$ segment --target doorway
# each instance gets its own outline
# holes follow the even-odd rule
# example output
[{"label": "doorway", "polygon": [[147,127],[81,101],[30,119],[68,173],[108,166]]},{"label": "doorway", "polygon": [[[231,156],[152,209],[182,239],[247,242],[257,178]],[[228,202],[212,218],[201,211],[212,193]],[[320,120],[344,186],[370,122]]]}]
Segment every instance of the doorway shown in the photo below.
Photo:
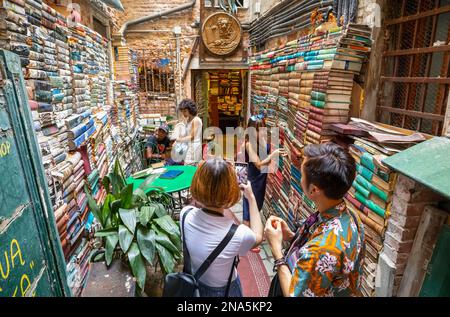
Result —
[{"label": "doorway", "polygon": [[196,71],[193,75],[193,95],[197,104],[203,105],[201,113],[203,117],[204,127],[219,127],[225,135],[227,127],[236,128],[240,126],[244,126],[245,115],[247,107],[247,70],[239,69],[225,69],[223,70],[210,70]]}]

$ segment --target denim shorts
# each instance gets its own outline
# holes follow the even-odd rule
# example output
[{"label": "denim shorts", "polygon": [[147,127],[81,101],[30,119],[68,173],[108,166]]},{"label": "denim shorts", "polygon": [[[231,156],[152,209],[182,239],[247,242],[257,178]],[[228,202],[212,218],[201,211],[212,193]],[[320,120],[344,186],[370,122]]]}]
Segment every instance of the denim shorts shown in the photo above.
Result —
[{"label": "denim shorts", "polygon": [[[227,286],[221,287],[211,287],[199,282],[199,286],[200,296],[203,297],[225,297],[226,287]],[[243,297],[242,288],[239,276],[234,280],[231,283],[228,297]]]}]

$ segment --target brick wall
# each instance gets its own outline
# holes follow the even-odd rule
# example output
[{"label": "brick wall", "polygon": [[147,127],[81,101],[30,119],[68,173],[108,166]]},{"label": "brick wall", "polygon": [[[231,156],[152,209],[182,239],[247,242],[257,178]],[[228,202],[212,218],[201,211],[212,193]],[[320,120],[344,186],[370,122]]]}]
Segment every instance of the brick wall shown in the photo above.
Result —
[{"label": "brick wall", "polygon": [[426,206],[435,205],[444,199],[438,194],[409,178],[403,175],[399,175],[394,193],[391,211],[391,215],[389,219],[385,236],[383,251],[380,257],[380,267],[377,278],[380,282],[377,291],[377,296],[394,296],[396,295],[405,270],[422,214]]}]

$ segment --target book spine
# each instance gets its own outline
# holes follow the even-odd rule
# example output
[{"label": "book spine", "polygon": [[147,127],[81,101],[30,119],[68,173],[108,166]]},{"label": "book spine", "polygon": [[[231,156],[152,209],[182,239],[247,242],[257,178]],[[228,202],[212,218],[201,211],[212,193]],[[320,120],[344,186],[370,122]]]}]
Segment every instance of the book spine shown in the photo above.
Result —
[{"label": "book spine", "polygon": [[323,92],[312,91],[311,94],[311,98],[315,100],[321,101],[325,101],[326,99],[326,94],[322,93]]},{"label": "book spine", "polygon": [[327,104],[323,101],[317,100],[311,100],[311,105],[313,105],[313,106],[318,108],[323,109],[325,108],[325,104]]},{"label": "book spine", "polygon": [[385,210],[381,208],[373,202],[372,201],[365,198],[360,192],[356,191],[355,196],[355,198],[366,206],[373,211],[378,215],[384,218],[385,214]]},{"label": "book spine", "polygon": [[356,178],[356,182],[358,183],[366,189],[377,196],[385,202],[387,202],[389,197],[388,198],[388,194],[377,187],[373,184],[366,180],[363,176],[359,175]]}]

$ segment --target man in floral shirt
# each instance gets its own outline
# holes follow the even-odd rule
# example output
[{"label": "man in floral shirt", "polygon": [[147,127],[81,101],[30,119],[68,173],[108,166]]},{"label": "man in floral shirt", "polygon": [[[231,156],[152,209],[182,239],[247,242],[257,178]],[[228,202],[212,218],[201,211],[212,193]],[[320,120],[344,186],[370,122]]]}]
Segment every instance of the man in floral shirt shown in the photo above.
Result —
[{"label": "man in floral shirt", "polygon": [[[266,225],[265,233],[274,257],[281,291],[284,296],[306,297],[321,296],[360,296],[361,274],[364,249],[364,234],[362,224],[358,216],[350,212],[343,199],[344,195],[350,188],[355,177],[355,163],[351,155],[338,145],[330,143],[319,145],[309,145],[304,150],[304,159],[301,170],[302,174],[302,189],[308,198],[314,201],[318,211],[303,222],[298,231],[294,233],[290,230],[285,221],[277,217],[270,217]],[[292,242],[286,254],[282,253],[282,240]]]}]

